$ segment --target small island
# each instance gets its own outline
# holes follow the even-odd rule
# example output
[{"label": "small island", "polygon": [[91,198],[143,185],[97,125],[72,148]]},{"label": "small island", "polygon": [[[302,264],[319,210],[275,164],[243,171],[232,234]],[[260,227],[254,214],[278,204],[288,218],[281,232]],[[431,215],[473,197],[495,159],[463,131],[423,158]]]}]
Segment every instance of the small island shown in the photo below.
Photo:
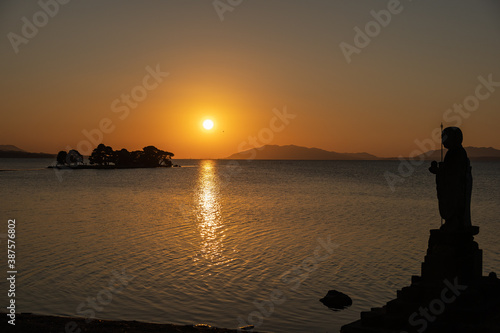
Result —
[{"label": "small island", "polygon": [[89,164],[84,163],[83,155],[73,149],[68,152],[64,151],[60,151],[57,155],[57,164],[48,168],[67,169],[114,169],[137,168],[177,167],[179,165],[174,165],[171,160],[175,153],[161,150],[153,146],[148,146],[140,150],[129,152],[127,149],[115,150],[111,147],[100,143],[92,152],[89,158]]}]

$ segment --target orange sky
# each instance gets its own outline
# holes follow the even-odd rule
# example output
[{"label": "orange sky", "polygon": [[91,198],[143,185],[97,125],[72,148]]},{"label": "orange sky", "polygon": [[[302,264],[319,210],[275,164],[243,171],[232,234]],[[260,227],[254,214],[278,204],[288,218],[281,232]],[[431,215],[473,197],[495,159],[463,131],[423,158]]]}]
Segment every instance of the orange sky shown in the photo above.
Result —
[{"label": "orange sky", "polygon": [[[91,141],[102,142],[115,148],[140,149],[147,145],[174,152],[178,158],[221,158],[258,144],[293,144],[343,152],[367,152],[380,156],[407,155],[418,147],[414,140],[425,140],[443,120],[445,126],[458,124],[464,131],[464,145],[500,147],[498,128],[500,124],[500,26],[500,5],[494,1],[402,1],[389,12],[390,1],[270,1],[246,1],[222,14],[223,20],[210,1],[99,1],[93,0],[50,7],[53,15],[43,22],[43,10],[37,2],[5,2],[0,5],[0,29],[4,37],[0,48],[1,100],[0,144],[12,144],[29,151],[56,152],[67,147],[85,149]],[[347,58],[340,44],[356,47],[356,28],[364,29],[375,29],[368,43]],[[26,20],[39,25],[36,34],[27,37]],[[216,123],[212,131],[204,131],[201,124],[208,117]],[[274,120],[277,110],[286,110],[290,118]],[[376,22],[376,16],[385,18],[385,27]],[[469,110],[454,108],[454,104],[465,104]],[[14,34],[26,42],[16,44]]]}]

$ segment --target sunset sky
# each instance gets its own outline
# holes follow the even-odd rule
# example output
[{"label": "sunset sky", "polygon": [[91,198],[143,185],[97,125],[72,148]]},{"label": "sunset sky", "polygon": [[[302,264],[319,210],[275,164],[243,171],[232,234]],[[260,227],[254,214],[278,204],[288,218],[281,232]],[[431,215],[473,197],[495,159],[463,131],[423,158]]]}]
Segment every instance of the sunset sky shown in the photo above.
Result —
[{"label": "sunset sky", "polygon": [[[445,126],[460,125],[464,132],[464,145],[500,147],[500,1],[433,0],[369,1],[228,0],[212,1],[177,0],[173,1],[64,0],[18,1],[0,2],[0,30],[2,35],[0,53],[0,81],[1,95],[0,144],[12,144],[28,151],[55,153],[68,147],[84,149],[92,139],[119,149],[135,150],[150,145],[176,153],[176,158],[223,158],[243,148],[264,144],[293,144],[343,152],[367,152],[380,156],[406,156],[418,147],[414,140],[427,140],[443,120]],[[214,121],[212,130],[202,128],[206,118]],[[453,105],[466,104],[461,110]]]}]

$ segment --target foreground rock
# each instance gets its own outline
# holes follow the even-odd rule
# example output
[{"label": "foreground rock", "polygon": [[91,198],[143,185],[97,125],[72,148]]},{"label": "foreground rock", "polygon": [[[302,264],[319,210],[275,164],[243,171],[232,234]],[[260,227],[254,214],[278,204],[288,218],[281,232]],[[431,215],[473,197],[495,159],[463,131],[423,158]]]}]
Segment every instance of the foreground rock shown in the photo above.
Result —
[{"label": "foreground rock", "polygon": [[352,305],[352,299],[347,295],[343,293],[336,290],[330,290],[324,298],[320,299],[320,301],[326,306],[330,308],[339,310],[344,309]]}]

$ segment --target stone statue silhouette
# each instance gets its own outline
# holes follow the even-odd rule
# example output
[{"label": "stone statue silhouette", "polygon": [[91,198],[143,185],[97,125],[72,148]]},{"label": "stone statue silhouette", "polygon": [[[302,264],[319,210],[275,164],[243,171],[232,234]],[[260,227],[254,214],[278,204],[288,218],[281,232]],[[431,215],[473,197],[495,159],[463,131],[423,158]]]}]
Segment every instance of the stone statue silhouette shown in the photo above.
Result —
[{"label": "stone statue silhouette", "polygon": [[411,285],[397,291],[397,298],[390,301],[382,308],[373,308],[367,312],[362,312],[360,320],[341,327],[341,333],[355,333],[372,332],[376,333],[395,332],[426,332],[433,333],[456,332],[472,333],[479,332],[500,332],[500,282],[495,272],[483,277],[483,252],[473,237],[479,233],[479,226],[471,226],[470,207],[472,180],[470,163],[466,152],[462,146],[462,131],[456,127],[448,127],[442,131],[442,143],[448,150],[443,162],[432,161],[429,171],[436,175],[436,183],[439,202],[439,211],[446,223],[439,229],[431,229],[426,256],[421,266],[421,276],[412,275]]},{"label": "stone statue silhouette", "polygon": [[448,150],[443,162],[438,163],[433,161],[429,170],[431,173],[436,174],[436,181],[437,193],[439,204],[439,212],[445,223],[442,227],[443,231],[462,231],[471,229],[471,223],[470,208],[472,188],[472,178],[470,162],[466,152],[462,145],[463,137],[461,130],[457,127],[447,127],[442,132],[442,143]]}]

